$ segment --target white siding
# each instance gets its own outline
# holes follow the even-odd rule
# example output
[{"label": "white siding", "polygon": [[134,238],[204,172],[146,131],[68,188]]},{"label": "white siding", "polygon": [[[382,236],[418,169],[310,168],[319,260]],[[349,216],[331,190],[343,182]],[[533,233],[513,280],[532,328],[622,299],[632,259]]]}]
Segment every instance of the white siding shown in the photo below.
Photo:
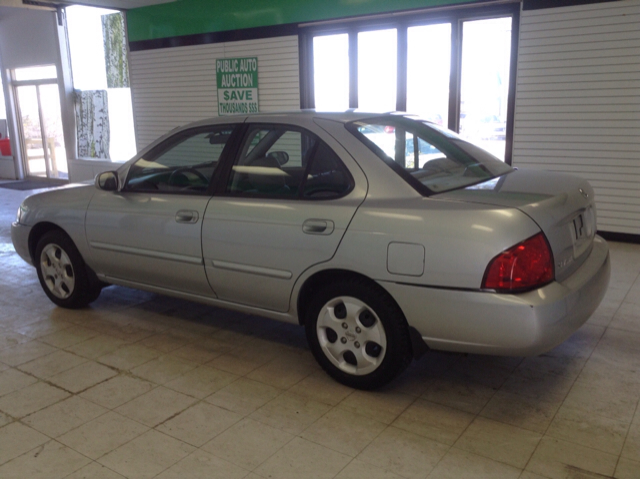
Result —
[{"label": "white siding", "polygon": [[259,108],[261,112],[300,109],[298,40],[297,36],[275,38],[181,47],[131,52],[130,61],[134,119],[136,127],[137,145],[139,149],[174,128],[193,121],[216,116],[218,112],[215,61],[222,58],[258,57]]},{"label": "white siding", "polygon": [[544,169],[577,174],[589,180],[595,189],[598,208],[598,225],[600,230],[640,235],[640,0],[627,0],[615,2],[522,12],[521,21],[515,118],[513,161],[514,166]]}]

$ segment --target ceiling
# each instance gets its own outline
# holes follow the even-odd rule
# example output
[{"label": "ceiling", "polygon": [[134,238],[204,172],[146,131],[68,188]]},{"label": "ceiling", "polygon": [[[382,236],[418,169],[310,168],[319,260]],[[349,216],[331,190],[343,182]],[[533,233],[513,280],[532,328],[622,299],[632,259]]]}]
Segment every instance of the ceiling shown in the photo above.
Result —
[{"label": "ceiling", "polygon": [[[71,0],[35,0],[35,3],[40,4],[49,4],[53,6],[58,5],[71,5],[75,4],[98,7],[123,10],[170,2],[176,0],[81,0],[77,1]],[[0,0],[0,7],[14,7],[37,8],[42,8],[41,6],[31,5],[26,5],[20,0]]]}]

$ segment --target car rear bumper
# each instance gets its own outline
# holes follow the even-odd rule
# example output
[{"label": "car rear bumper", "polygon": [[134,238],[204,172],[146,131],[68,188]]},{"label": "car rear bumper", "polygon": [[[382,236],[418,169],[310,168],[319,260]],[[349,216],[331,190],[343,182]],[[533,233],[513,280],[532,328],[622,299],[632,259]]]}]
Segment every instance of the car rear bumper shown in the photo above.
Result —
[{"label": "car rear bumper", "polygon": [[31,229],[31,227],[14,222],[11,226],[11,236],[14,247],[19,256],[29,264],[33,264],[31,256],[29,252],[28,240]]},{"label": "car rear bumper", "polygon": [[426,343],[431,349],[484,354],[524,356],[540,354],[551,349],[565,340],[587,320],[599,305],[607,289],[610,276],[609,250],[606,242],[596,235],[590,255],[577,271],[562,282],[554,282],[537,290],[515,295],[431,288],[394,283],[381,283],[396,300],[403,311],[409,324],[418,330]]}]

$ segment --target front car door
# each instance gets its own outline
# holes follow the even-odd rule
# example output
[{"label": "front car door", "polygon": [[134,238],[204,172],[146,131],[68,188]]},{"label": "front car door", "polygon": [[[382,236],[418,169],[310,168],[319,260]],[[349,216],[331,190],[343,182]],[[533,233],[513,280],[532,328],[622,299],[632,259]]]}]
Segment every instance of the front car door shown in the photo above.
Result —
[{"label": "front car door", "polygon": [[197,127],[177,133],[134,162],[129,169],[124,187],[119,192],[97,191],[89,206],[86,219],[86,232],[94,268],[107,282],[112,281],[133,286],[147,286],[205,296],[215,296],[207,280],[203,265],[201,240],[202,222],[211,194],[216,170],[229,149],[229,142],[235,127],[228,125]]},{"label": "front car door", "polygon": [[288,311],[292,289],[299,276],[311,266],[331,259],[358,207],[365,198],[367,186],[366,178],[353,159],[332,137],[309,121],[305,128],[262,119],[262,123],[247,123],[244,138],[234,161],[227,165],[227,170],[207,208],[203,225],[203,251],[205,267],[210,283],[220,299],[227,301],[280,312]]}]

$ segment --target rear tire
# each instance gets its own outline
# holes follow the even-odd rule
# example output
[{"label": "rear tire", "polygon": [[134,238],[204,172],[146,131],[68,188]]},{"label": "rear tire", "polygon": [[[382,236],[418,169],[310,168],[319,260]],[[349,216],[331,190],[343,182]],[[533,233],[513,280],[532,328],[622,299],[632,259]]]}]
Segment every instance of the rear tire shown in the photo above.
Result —
[{"label": "rear tire", "polygon": [[71,239],[63,232],[59,230],[53,230],[44,234],[37,244],[35,254],[35,263],[40,283],[44,291],[52,302],[61,307],[74,309],[83,307],[96,300],[100,293],[101,289],[100,283],[94,273],[86,265],[82,257]]},{"label": "rear tire", "polygon": [[378,388],[388,383],[403,371],[412,360],[412,350],[408,328],[403,313],[388,293],[378,286],[365,280],[355,278],[327,285],[318,291],[311,300],[305,320],[307,339],[315,358],[327,373],[339,382],[350,387],[367,390]]}]

